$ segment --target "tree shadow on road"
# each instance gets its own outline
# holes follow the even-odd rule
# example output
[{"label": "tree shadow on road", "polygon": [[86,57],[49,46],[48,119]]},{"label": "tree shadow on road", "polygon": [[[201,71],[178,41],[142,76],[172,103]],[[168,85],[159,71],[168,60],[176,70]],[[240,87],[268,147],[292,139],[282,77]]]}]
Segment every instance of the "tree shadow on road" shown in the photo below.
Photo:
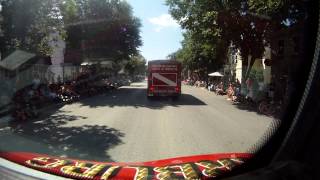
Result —
[{"label": "tree shadow on road", "polygon": [[[68,115],[65,111],[57,110],[53,110],[50,114],[46,114],[35,120],[23,123],[12,122],[10,125],[11,131],[15,138],[8,141],[4,141],[0,144],[1,150],[16,151],[20,151],[46,154],[54,156],[58,156],[79,159],[113,162],[112,158],[108,155],[107,151],[117,145],[123,144],[121,138],[124,134],[113,128],[107,126],[89,125],[74,127],[65,127],[64,125],[71,121],[86,119],[86,117],[80,116]],[[2,138],[6,138],[3,135]],[[8,138],[13,138],[9,136]]]},{"label": "tree shadow on road", "polygon": [[239,103],[233,103],[233,105],[237,108],[241,110],[245,110],[250,112],[254,112],[258,113],[258,109],[257,111],[258,107],[255,105],[251,105]]},{"label": "tree shadow on road", "polygon": [[125,87],[126,88],[121,88],[114,92],[111,92],[107,94],[98,96],[83,100],[79,101],[82,106],[87,106],[95,108],[108,106],[109,107],[133,107],[138,108],[143,107],[153,109],[161,109],[168,106],[175,107],[193,105],[199,106],[204,105],[208,105],[199,99],[189,94],[183,94],[176,100],[171,99],[173,98],[167,97],[158,97],[151,100],[147,98],[147,93],[145,88]]},{"label": "tree shadow on road", "polygon": [[246,104],[238,103],[233,103],[233,105],[237,108],[241,110],[244,110],[249,112],[253,112],[261,116],[271,117],[275,119],[280,119],[281,117],[281,112],[280,114],[276,114],[273,116],[268,116],[260,112],[259,112],[258,108],[258,104],[253,104],[255,105],[249,104],[250,105]]}]

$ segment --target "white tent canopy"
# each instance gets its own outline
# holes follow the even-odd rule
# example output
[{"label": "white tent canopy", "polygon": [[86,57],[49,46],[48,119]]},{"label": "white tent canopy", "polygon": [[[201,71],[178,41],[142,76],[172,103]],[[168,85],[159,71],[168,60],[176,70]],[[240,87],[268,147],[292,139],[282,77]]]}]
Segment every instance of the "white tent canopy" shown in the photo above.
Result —
[{"label": "white tent canopy", "polygon": [[214,72],[209,74],[208,75],[208,76],[215,77],[223,77],[224,75],[219,72]]},{"label": "white tent canopy", "polygon": [[82,61],[81,66],[86,66],[95,64],[92,62],[83,62]]}]

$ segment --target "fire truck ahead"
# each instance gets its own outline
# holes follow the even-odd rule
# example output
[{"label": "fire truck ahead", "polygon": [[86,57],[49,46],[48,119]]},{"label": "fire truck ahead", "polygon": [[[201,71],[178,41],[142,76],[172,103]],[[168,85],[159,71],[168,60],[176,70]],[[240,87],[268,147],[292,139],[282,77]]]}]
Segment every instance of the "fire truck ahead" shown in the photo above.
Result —
[{"label": "fire truck ahead", "polygon": [[179,97],[181,94],[181,63],[177,61],[173,60],[155,60],[153,61],[149,61],[148,64],[148,82],[147,95],[148,97],[159,96],[166,96]]}]

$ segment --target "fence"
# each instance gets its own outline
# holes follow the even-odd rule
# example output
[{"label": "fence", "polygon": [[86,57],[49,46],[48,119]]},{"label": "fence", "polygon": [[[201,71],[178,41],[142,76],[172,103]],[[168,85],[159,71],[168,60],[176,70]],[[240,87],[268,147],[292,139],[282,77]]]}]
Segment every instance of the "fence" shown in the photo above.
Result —
[{"label": "fence", "polygon": [[49,65],[37,64],[28,65],[28,68],[22,69],[18,69],[14,71],[0,70],[0,79],[2,83],[0,85],[0,107],[5,105],[10,104],[12,97],[16,91],[27,86],[32,84],[34,80],[38,79],[42,83],[55,83],[59,81],[62,82],[75,79],[80,73],[80,66],[66,65]]},{"label": "fence", "polygon": [[0,79],[2,82],[0,85],[0,107],[5,105],[10,104],[12,97],[16,91],[27,86],[32,84],[35,80],[40,81],[40,83],[61,83],[74,80],[83,72],[92,72],[90,77],[85,80],[92,80],[101,75],[110,77],[115,76],[116,72],[111,69],[106,68],[98,66],[84,66],[68,64],[55,65],[33,64],[28,64],[25,69],[20,69],[11,72],[5,71],[0,70]]}]

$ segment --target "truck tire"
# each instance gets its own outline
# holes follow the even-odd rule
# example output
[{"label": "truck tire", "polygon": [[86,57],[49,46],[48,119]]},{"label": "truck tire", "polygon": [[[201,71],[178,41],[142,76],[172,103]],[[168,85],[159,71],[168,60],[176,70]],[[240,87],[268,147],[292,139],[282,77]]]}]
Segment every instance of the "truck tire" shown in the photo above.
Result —
[{"label": "truck tire", "polygon": [[172,100],[175,101],[179,100],[179,96],[172,96]]}]

